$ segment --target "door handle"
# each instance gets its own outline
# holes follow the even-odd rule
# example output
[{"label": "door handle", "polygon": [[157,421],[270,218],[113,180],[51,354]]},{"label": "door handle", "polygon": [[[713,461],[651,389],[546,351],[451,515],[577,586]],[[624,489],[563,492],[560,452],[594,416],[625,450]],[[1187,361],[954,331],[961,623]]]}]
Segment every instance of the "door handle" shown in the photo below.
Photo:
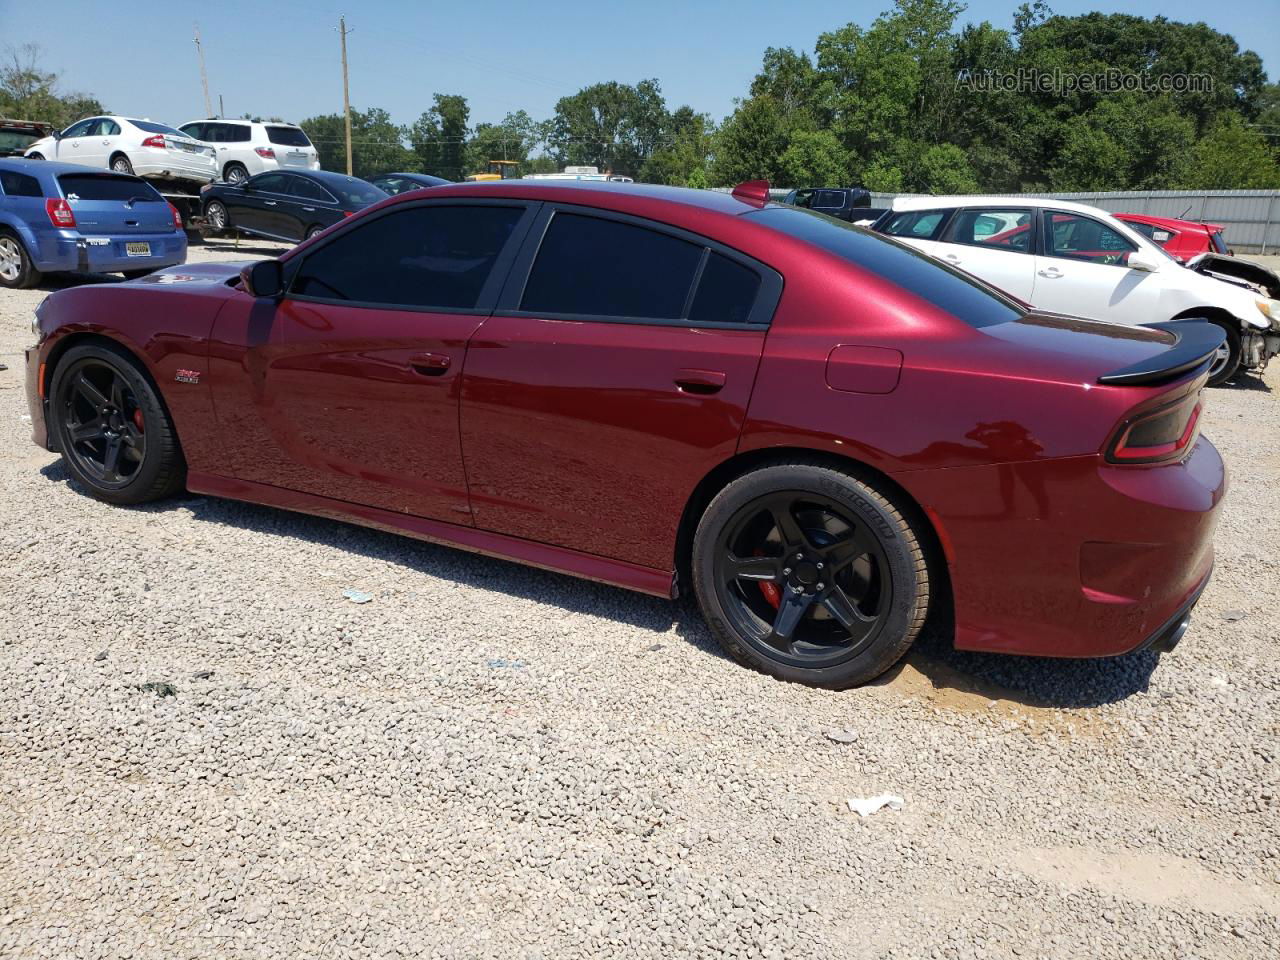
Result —
[{"label": "door handle", "polygon": [[961,262],[961,258],[957,255],[953,253],[944,253],[943,258],[948,262],[954,264],[958,264]]},{"label": "door handle", "polygon": [[314,212],[316,208],[312,207],[303,207],[304,212]]},{"label": "door handle", "polygon": [[1060,278],[1064,275],[1057,267],[1048,267],[1038,271],[1038,275],[1046,278],[1053,279]]},{"label": "door handle", "polygon": [[726,382],[726,374],[720,371],[688,368],[678,370],[674,379],[675,384],[683,392],[693,394],[706,395],[713,394],[722,389]]},{"label": "door handle", "polygon": [[271,206],[277,205],[276,201],[265,200],[263,204]]},{"label": "door handle", "polygon": [[427,376],[439,376],[445,373],[450,367],[451,359],[448,355],[432,353],[425,353],[412,356],[408,361],[409,365],[415,372]]}]

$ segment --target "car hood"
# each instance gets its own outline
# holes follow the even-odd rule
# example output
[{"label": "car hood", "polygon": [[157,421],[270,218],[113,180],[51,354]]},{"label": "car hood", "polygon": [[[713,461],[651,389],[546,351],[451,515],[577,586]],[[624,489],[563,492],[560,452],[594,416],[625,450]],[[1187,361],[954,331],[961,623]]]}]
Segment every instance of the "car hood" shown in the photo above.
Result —
[{"label": "car hood", "polygon": [[1190,259],[1185,266],[1197,273],[1240,286],[1272,299],[1280,299],[1280,275],[1269,269],[1250,261],[1214,253],[1204,253]]},{"label": "car hood", "polygon": [[237,280],[242,269],[258,260],[203,263],[189,263],[156,271],[136,281],[136,285],[189,289],[194,286],[230,286],[233,280]]},{"label": "car hood", "polygon": [[983,327],[980,332],[1017,351],[1018,372],[1050,376],[1065,381],[1086,383],[1105,382],[1156,382],[1172,379],[1205,360],[1223,337],[1217,328],[1198,321],[1147,326],[1132,326],[1034,311],[1015,321]]},{"label": "car hood", "polygon": [[52,136],[47,136],[32,143],[25,148],[24,155],[33,151],[37,151],[45,153],[49,147],[56,143],[56,138]]}]

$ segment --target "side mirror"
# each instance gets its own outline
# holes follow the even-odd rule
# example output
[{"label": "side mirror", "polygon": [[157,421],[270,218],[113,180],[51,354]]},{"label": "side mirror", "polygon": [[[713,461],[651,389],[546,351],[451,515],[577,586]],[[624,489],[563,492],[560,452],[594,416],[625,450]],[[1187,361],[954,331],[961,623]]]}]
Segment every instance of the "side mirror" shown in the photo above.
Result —
[{"label": "side mirror", "polygon": [[251,264],[243,268],[240,273],[242,283],[247,293],[256,298],[279,298],[284,292],[283,268],[281,262],[273,259]]},{"label": "side mirror", "polygon": [[1155,255],[1145,250],[1140,249],[1128,254],[1127,266],[1132,269],[1150,273],[1157,272],[1162,266],[1161,260]]}]

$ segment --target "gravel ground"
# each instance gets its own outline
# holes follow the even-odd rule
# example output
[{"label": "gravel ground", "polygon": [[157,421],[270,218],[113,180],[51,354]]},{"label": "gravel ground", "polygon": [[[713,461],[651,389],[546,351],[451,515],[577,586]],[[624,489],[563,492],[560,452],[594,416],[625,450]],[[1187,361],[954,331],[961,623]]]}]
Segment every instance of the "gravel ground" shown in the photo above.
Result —
[{"label": "gravel ground", "polygon": [[[0,956],[25,958],[490,957],[928,957],[1249,958],[1273,955],[1280,938],[1280,523],[1280,372],[1210,392],[1205,429],[1228,458],[1234,484],[1219,527],[1217,572],[1177,653],[1078,663],[956,654],[932,637],[882,683],[840,695],[769,681],[721,657],[693,609],[329,521],[192,496],[141,509],[108,508],[71,485],[59,460],[29,444],[20,368],[31,311],[47,290],[0,294],[0,441],[8,451],[0,470],[0,790]],[[847,798],[898,793],[906,805],[859,819]],[[236,258],[228,243],[192,248],[192,260]],[[364,606],[343,599],[347,587],[374,594]],[[238,254],[269,255],[273,249],[249,243]]]}]

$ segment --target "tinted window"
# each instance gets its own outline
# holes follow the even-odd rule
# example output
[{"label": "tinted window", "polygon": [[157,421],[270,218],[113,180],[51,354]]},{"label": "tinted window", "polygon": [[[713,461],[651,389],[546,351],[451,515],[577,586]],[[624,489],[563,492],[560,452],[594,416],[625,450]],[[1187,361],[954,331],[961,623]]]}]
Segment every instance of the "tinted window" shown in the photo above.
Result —
[{"label": "tinted window", "polygon": [[62,132],[62,138],[69,138],[80,137],[86,135],[91,126],[96,122],[96,118],[91,118],[77,122]]},{"label": "tinted window", "polygon": [[[1145,236],[1149,239],[1155,239],[1155,229],[1153,225],[1140,222],[1128,221],[1124,221],[1131,229]],[[1161,231],[1164,235],[1161,239],[1161,241],[1168,239],[1169,235],[1167,231]]]},{"label": "tinted window", "polygon": [[747,323],[762,281],[756,271],[714,252],[709,253],[688,318],[693,323]]},{"label": "tinted window", "polygon": [[927,239],[933,236],[946,214],[946,211],[910,211],[897,214],[890,218],[881,231],[893,236],[921,239]]},{"label": "tinted window", "polygon": [[357,208],[369,205],[385,199],[388,194],[372,184],[355,177],[334,177],[324,179],[324,185],[331,193],[335,194],[344,206]]},{"label": "tinted window", "polygon": [[993,209],[969,208],[957,211],[941,238],[945,242],[981,246],[1013,252],[1029,252],[1032,215],[1029,209]]},{"label": "tinted window", "polygon": [[289,146],[306,147],[311,145],[310,141],[302,130],[296,127],[267,125],[265,128],[269,141],[274,144]]},{"label": "tinted window", "polygon": [[90,201],[119,201],[124,202],[134,199],[159,202],[163,199],[149,184],[139,178],[106,174],[102,175],[88,174],[63,174],[57,178],[63,193],[68,199],[76,199]]},{"label": "tinted window", "polygon": [[42,138],[38,133],[0,128],[0,156],[9,155],[16,155],[22,153],[33,143]]},{"label": "tinted window", "polygon": [[310,179],[303,177],[294,176],[290,178],[292,182],[291,187],[291,194],[304,199],[328,203],[335,203],[335,198],[325,189]]},{"label": "tinted window", "polygon": [[1128,254],[1136,249],[1135,245],[1109,226],[1092,218],[1073,213],[1053,212],[1047,217],[1046,246],[1048,253],[1053,256],[1107,265],[1122,265],[1127,262]]},{"label": "tinted window", "polygon": [[34,177],[11,171],[0,171],[0,188],[7,197],[42,197],[43,193],[38,180]]},{"label": "tinted window", "polygon": [[1023,312],[1013,303],[972,277],[912,248],[879,235],[827,217],[784,206],[771,206],[749,214],[772,228],[811,244],[878,275],[973,326],[979,327],[1017,319]]},{"label": "tinted window", "polygon": [[818,192],[816,197],[810,205],[815,208],[834,208],[838,209],[844,206],[845,198],[844,194],[839,191],[824,190]]},{"label": "tinted window", "polygon": [[521,310],[540,313],[667,319],[680,319],[703,248],[683,240],[626,223],[558,212],[548,226],[524,292]]},{"label": "tinted window", "polygon": [[252,128],[246,124],[233,124],[221,123],[215,125],[220,142],[235,143],[250,142],[252,134]]},{"label": "tinted window", "polygon": [[210,124],[190,123],[178,128],[180,133],[197,140],[208,141],[213,141],[210,128],[216,125]]},{"label": "tinted window", "polygon": [[257,191],[280,193],[288,193],[290,175],[279,173],[265,173],[252,178],[246,183]]},{"label": "tinted window", "polygon": [[185,136],[178,130],[170,126],[149,121],[143,120],[130,120],[129,122],[134,126],[146,132],[156,134],[162,134],[178,136]]},{"label": "tinted window", "polygon": [[329,242],[306,259],[293,282],[293,293],[320,298],[398,306],[470,309],[475,306],[497,258],[523,212],[522,208],[487,206],[460,206],[452,207],[421,207],[387,214],[359,226]]}]

